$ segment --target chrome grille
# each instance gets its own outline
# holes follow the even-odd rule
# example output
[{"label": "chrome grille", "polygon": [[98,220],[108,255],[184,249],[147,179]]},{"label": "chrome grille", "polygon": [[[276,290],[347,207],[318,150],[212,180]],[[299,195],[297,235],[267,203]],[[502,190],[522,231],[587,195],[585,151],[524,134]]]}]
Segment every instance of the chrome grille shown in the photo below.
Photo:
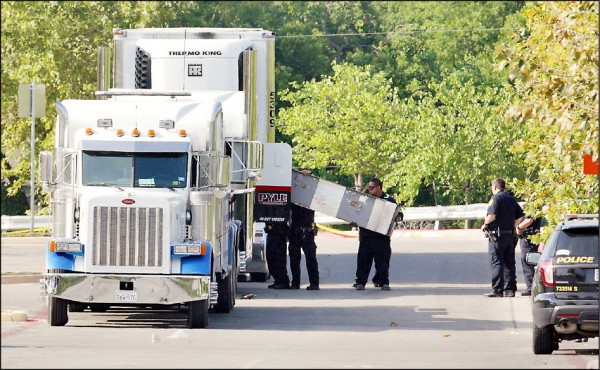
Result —
[{"label": "chrome grille", "polygon": [[92,243],[93,253],[92,264],[96,266],[123,266],[146,267],[162,267],[162,243],[163,208],[108,207],[97,206],[92,209],[94,222]]}]

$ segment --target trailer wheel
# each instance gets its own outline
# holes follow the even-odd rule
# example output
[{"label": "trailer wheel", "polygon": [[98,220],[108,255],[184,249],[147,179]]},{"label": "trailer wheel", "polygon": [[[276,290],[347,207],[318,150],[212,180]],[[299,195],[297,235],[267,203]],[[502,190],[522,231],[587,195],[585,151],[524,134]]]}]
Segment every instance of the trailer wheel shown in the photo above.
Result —
[{"label": "trailer wheel", "polygon": [[259,282],[266,282],[268,278],[269,274],[267,273],[250,273],[250,274],[252,281]]},{"label": "trailer wheel", "polygon": [[64,299],[53,297],[49,297],[49,304],[48,323],[52,326],[64,326],[68,321],[68,302]]},{"label": "trailer wheel", "polygon": [[203,299],[205,300],[194,301],[188,302],[188,327],[192,329],[197,328],[207,328],[208,324],[209,299]]},{"label": "trailer wheel", "polygon": [[550,325],[540,328],[536,327],[534,323],[533,332],[533,350],[534,354],[551,354],[556,347],[558,347],[554,338],[553,327]]}]

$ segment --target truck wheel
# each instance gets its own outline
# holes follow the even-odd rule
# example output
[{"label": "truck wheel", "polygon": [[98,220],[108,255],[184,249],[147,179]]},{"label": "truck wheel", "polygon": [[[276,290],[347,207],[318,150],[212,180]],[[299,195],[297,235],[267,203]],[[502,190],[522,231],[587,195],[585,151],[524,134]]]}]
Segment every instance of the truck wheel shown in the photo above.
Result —
[{"label": "truck wheel", "polygon": [[203,299],[205,300],[192,301],[188,303],[188,327],[192,329],[197,328],[206,328],[208,325],[208,321],[209,299]]},{"label": "truck wheel", "polygon": [[553,330],[553,327],[550,325],[540,328],[536,327],[534,323],[533,332],[533,352],[536,354],[551,354],[555,348],[555,342]]},{"label": "truck wheel", "polygon": [[220,313],[230,313],[232,310],[235,303],[235,286],[238,280],[234,276],[235,270],[231,270],[225,278],[218,278],[218,294],[217,303],[215,306],[215,312]]},{"label": "truck wheel", "polygon": [[64,326],[68,321],[68,302],[63,299],[54,297],[50,297],[49,302],[48,323],[52,326]]},{"label": "truck wheel", "polygon": [[268,273],[250,273],[252,281],[259,282],[266,282],[268,278]]}]

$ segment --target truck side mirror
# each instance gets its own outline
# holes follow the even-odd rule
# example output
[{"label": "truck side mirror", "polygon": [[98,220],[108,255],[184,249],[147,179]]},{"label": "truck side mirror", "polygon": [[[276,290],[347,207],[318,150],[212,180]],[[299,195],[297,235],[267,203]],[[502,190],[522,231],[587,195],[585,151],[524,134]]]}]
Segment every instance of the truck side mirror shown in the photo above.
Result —
[{"label": "truck side mirror", "polygon": [[42,151],[39,155],[39,159],[38,174],[39,179],[43,184],[44,188],[46,188],[53,183],[53,156],[51,152],[46,151]]}]

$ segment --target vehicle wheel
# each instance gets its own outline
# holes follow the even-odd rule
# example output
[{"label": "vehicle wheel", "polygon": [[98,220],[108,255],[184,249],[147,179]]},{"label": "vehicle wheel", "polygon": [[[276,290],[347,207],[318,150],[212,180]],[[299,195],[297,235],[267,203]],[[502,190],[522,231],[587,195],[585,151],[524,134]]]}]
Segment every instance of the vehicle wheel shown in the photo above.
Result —
[{"label": "vehicle wheel", "polygon": [[68,311],[71,312],[83,312],[86,307],[86,305],[82,303],[78,302],[74,302],[72,301],[68,303]]},{"label": "vehicle wheel", "polygon": [[251,278],[249,273],[238,273],[237,277],[237,281],[240,282],[247,282],[251,281]]},{"label": "vehicle wheel", "polygon": [[218,278],[218,293],[217,302],[215,306],[215,312],[220,313],[230,313],[232,310],[235,303],[234,301],[235,297],[235,286],[237,282],[237,279],[234,279],[234,269],[224,278]]},{"label": "vehicle wheel", "polygon": [[554,338],[554,328],[550,325],[540,328],[536,327],[534,323],[533,332],[533,352],[536,354],[551,354],[554,349],[558,349],[557,343]]},{"label": "vehicle wheel", "polygon": [[263,282],[267,281],[269,274],[267,273],[250,273],[252,281],[259,282]]},{"label": "vehicle wheel", "polygon": [[188,303],[188,327],[192,329],[197,328],[206,328],[208,325],[208,319],[209,299],[203,299],[205,300],[192,301]]},{"label": "vehicle wheel", "polygon": [[48,321],[51,326],[64,326],[68,321],[68,302],[64,299],[53,297],[49,297],[49,304]]}]

